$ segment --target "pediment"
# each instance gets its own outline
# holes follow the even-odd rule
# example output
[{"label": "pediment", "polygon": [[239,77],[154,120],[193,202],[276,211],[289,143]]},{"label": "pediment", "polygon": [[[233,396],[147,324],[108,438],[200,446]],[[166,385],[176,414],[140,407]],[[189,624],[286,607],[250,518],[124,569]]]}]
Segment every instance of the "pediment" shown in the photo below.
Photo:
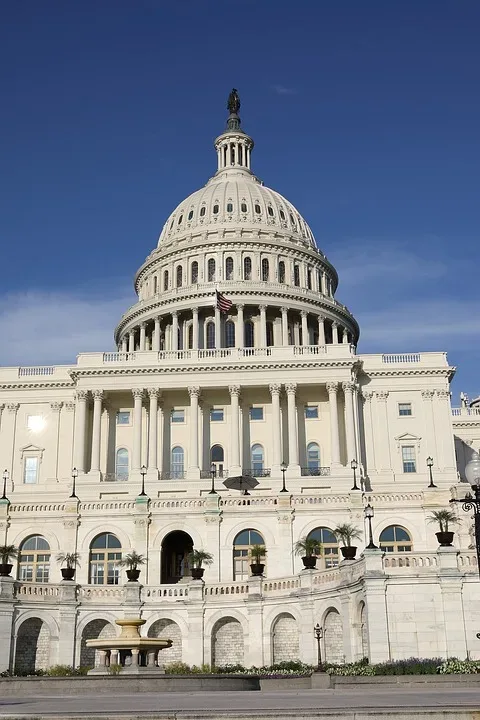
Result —
[{"label": "pediment", "polygon": [[418,436],[410,433],[405,433],[394,438],[398,442],[409,442],[407,441],[417,442],[421,440],[421,437]]},{"label": "pediment", "polygon": [[24,453],[30,453],[28,452],[37,453],[42,453],[44,450],[44,448],[37,446],[33,444],[29,444],[21,448],[21,452]]}]

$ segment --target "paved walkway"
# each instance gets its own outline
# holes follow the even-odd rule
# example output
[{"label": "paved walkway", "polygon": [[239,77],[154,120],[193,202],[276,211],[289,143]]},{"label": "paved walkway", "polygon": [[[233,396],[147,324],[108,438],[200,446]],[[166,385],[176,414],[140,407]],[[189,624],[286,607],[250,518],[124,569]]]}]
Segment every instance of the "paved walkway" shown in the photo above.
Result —
[{"label": "paved walkway", "polygon": [[8,718],[34,718],[38,720],[45,718],[102,718],[108,720],[122,716],[136,720],[141,718],[169,720],[207,717],[221,719],[246,718],[253,720],[257,718],[288,716],[302,720],[327,716],[331,719],[344,718],[359,720],[366,718],[418,718],[422,716],[436,720],[440,718],[480,718],[480,690],[470,688],[369,690],[302,690],[283,692],[256,692],[148,693],[128,694],[128,679],[125,683],[126,694],[103,694],[96,697],[82,697],[0,698],[0,720]]}]

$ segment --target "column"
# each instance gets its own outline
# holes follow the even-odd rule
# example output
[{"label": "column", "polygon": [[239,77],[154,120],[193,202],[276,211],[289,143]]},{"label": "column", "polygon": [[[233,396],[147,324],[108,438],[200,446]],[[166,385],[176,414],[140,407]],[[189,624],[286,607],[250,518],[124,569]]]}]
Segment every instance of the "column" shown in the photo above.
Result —
[{"label": "column", "polygon": [[234,476],[241,473],[240,446],[239,419],[239,405],[240,385],[231,385],[229,386],[231,415],[231,458],[229,472],[230,476]]},{"label": "column", "polygon": [[260,315],[260,334],[259,347],[267,347],[266,336],[266,305],[259,305]]},{"label": "column", "polygon": [[241,304],[237,304],[237,314],[236,337],[236,348],[244,348],[244,304],[240,303]]},{"label": "column", "polygon": [[218,349],[222,347],[221,338],[221,314],[219,308],[215,307],[214,323],[215,325],[215,348]]},{"label": "column", "polygon": [[199,323],[198,308],[193,308],[192,312],[193,324],[193,350],[199,350]]},{"label": "column", "polygon": [[339,433],[338,414],[337,395],[339,383],[335,381],[326,384],[326,388],[329,396],[330,424],[331,440],[331,466],[332,468],[340,466],[340,450]]},{"label": "column", "polygon": [[289,342],[288,341],[288,310],[285,306],[281,308],[282,320],[282,342],[283,346],[288,346]]},{"label": "column", "polygon": [[[424,406],[425,428],[425,435],[426,439],[425,448],[425,455],[433,457],[435,466],[439,467],[439,459],[436,445],[435,430],[433,407],[433,399],[435,392],[432,390],[422,390],[421,394]],[[426,472],[425,460],[421,463],[421,458],[417,458],[417,467],[420,472],[424,471]]]},{"label": "column", "polygon": [[318,322],[318,346],[323,346],[326,344],[325,337],[325,316],[319,314],[317,318]]},{"label": "column", "polygon": [[332,342],[333,344],[337,344],[339,343],[338,330],[338,324],[335,320],[332,324]]},{"label": "column", "polygon": [[134,400],[133,423],[133,441],[132,464],[132,471],[139,471],[142,464],[141,458],[142,442],[142,401],[144,392],[143,388],[134,388],[132,392]]},{"label": "column", "polygon": [[323,295],[327,295],[326,277],[324,272],[322,272],[321,275],[321,292]]},{"label": "column", "polygon": [[74,465],[80,474],[85,472],[85,447],[86,429],[87,407],[87,401],[88,391],[84,390],[77,390],[76,393],[75,430],[75,444]]},{"label": "column", "polygon": [[361,397],[363,400],[363,424],[365,441],[366,469],[368,474],[376,470],[375,451],[373,436],[373,424],[371,404],[372,405],[373,392],[368,390],[362,390]]},{"label": "column", "polygon": [[439,457],[437,465],[441,468],[453,472],[456,470],[456,460],[453,434],[451,428],[451,401],[450,392],[447,388],[446,390],[437,390],[436,395],[434,408],[435,426],[435,433],[438,438],[437,447],[437,452]]},{"label": "column", "polygon": [[53,419],[53,425],[54,423],[53,431],[55,439],[55,457],[52,476],[58,481],[59,476],[58,472],[59,460],[60,432],[60,418],[61,410],[63,406],[63,402],[50,402],[50,407]]},{"label": "column", "polygon": [[140,339],[139,350],[141,351],[145,351],[146,339],[146,324],[147,323],[143,322],[140,325]]},{"label": "column", "polygon": [[160,316],[156,316],[154,320],[154,329],[153,344],[152,349],[157,352],[160,351]]},{"label": "column", "polygon": [[384,471],[391,472],[390,442],[388,426],[387,402],[389,391],[376,391],[375,394],[377,407],[376,418],[375,438],[374,443],[379,449],[379,455],[380,471]]},{"label": "column", "polygon": [[93,410],[92,444],[91,451],[91,465],[90,472],[100,472],[100,458],[101,436],[101,419],[103,395],[103,390],[94,390],[92,393],[94,401]]},{"label": "column", "polygon": [[158,424],[158,399],[161,391],[157,388],[148,388],[149,402],[149,423],[148,446],[148,470],[157,471],[158,467],[157,449],[158,447],[158,434],[157,430]]},{"label": "column", "polygon": [[348,331],[346,327],[343,327],[342,343],[344,344],[348,344]]},{"label": "column", "polygon": [[172,311],[172,320],[171,343],[171,349],[176,351],[178,348],[178,311]]},{"label": "column", "polygon": [[199,479],[198,444],[199,446],[198,427],[198,406],[200,393],[200,389],[197,385],[188,387],[188,391],[190,398],[190,419],[189,417],[190,430],[189,470],[188,475],[189,479]]},{"label": "column", "polygon": [[281,426],[280,394],[281,390],[281,384],[271,383],[269,387],[272,400],[272,418],[273,426],[272,430],[273,444],[272,442],[273,456],[272,470],[276,473],[280,473],[280,466],[282,462],[281,451],[282,447]]},{"label": "column", "polygon": [[134,342],[135,338],[135,332],[133,329],[129,331],[128,350],[128,352],[134,352],[135,348]]},{"label": "column", "polygon": [[121,352],[127,352],[128,346],[127,336],[126,338],[125,334],[122,339],[121,346]]},{"label": "column", "polygon": [[308,329],[307,312],[303,310],[300,312],[301,317],[302,339],[302,346],[306,346],[310,344]]},{"label": "column", "polygon": [[345,423],[346,435],[347,457],[347,467],[353,459],[356,459],[355,428],[353,402],[354,382],[343,382],[342,387],[344,392],[345,410]]},{"label": "column", "polygon": [[284,386],[287,394],[288,428],[288,445],[289,451],[288,472],[288,476],[298,476],[300,472],[298,458],[298,437],[297,428],[296,405],[296,391],[297,387],[296,383],[289,383]]}]

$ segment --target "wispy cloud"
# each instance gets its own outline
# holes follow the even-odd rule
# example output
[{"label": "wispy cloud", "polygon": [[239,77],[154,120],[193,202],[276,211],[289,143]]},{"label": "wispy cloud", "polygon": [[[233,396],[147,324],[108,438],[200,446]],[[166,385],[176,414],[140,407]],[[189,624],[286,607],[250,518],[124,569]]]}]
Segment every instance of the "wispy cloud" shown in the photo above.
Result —
[{"label": "wispy cloud", "polygon": [[297,93],[297,90],[294,88],[290,88],[280,84],[276,84],[272,86],[272,88],[275,93],[279,95],[293,95]]}]

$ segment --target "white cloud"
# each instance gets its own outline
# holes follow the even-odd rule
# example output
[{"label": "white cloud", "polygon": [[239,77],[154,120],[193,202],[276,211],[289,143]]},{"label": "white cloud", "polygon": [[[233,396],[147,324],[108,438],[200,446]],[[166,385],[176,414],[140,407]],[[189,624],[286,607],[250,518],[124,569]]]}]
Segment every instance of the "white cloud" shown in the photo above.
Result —
[{"label": "white cloud", "polygon": [[279,95],[293,95],[297,93],[297,89],[287,87],[280,84],[274,84],[273,87],[274,92]]}]

